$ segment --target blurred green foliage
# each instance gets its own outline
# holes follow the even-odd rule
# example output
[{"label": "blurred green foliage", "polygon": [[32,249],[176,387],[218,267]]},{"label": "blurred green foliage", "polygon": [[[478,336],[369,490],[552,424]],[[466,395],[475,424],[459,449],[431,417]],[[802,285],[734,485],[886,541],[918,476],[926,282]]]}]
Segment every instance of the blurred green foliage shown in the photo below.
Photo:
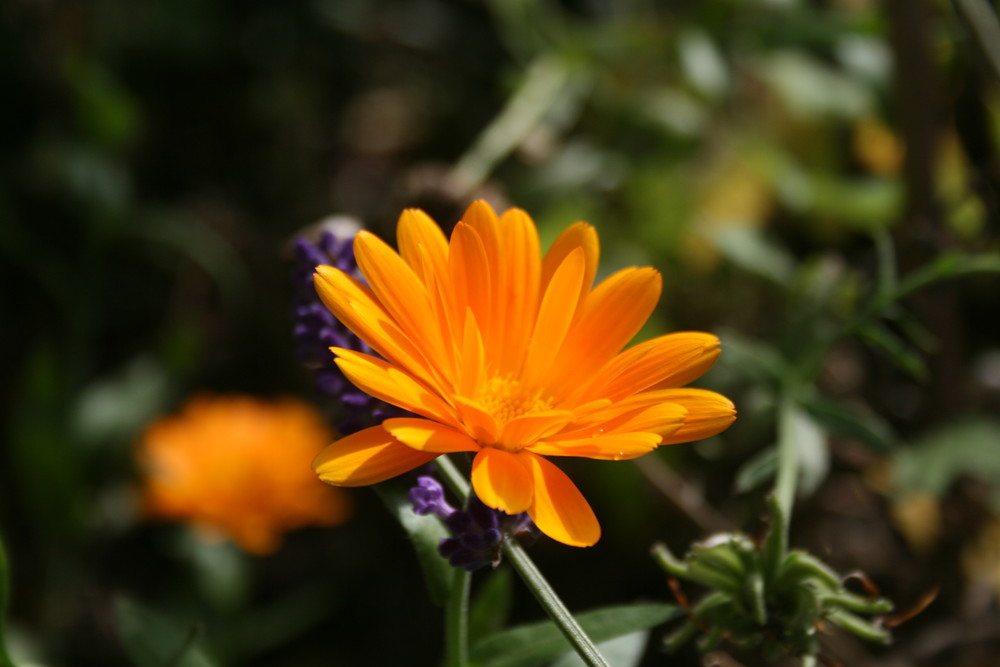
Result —
[{"label": "blurred green foliage", "polygon": [[[533,553],[572,609],[670,599],[647,548],[662,539],[679,551],[711,529],[684,498],[737,526],[756,526],[773,461],[775,403],[795,377],[807,483],[793,522],[793,542],[829,556],[839,570],[863,569],[903,606],[936,583],[945,586],[937,603],[898,631],[896,647],[874,650],[831,639],[847,664],[989,665],[1000,653],[997,640],[928,646],[919,636],[971,617],[997,637],[997,605],[961,567],[959,554],[1000,511],[991,463],[1000,386],[996,289],[1000,91],[977,32],[944,0],[720,0],[659,3],[648,0],[389,0],[286,3],[98,0],[90,3],[12,2],[0,10],[0,289],[4,430],[0,452],[0,527],[10,560],[9,651],[23,660],[55,665],[160,664],[167,659],[249,665],[432,665],[440,654],[440,622],[406,538],[372,493],[358,492],[359,515],[345,528],[299,532],[278,555],[257,559],[193,544],[182,527],[143,523],[135,496],[131,444],[144,425],[196,390],[308,395],[310,382],[291,359],[286,244],[295,233],[331,214],[350,214],[384,234],[404,206],[421,206],[447,226],[473,197],[524,207],[538,220],[544,242],[576,218],[591,221],[602,235],[604,272],[629,264],[652,264],[665,272],[665,298],[647,333],[698,328],[723,334],[724,360],[705,382],[735,398],[742,417],[716,441],[658,452],[652,463],[675,474],[670,498],[645,482],[648,469],[569,463],[608,529],[599,547],[580,552],[540,543]],[[948,522],[928,548],[916,549],[892,517],[894,504],[911,490],[928,492]],[[540,615],[522,590],[493,582],[503,570],[477,579],[477,591],[510,613],[478,621],[492,630]],[[651,640],[643,664],[662,661]]]}]

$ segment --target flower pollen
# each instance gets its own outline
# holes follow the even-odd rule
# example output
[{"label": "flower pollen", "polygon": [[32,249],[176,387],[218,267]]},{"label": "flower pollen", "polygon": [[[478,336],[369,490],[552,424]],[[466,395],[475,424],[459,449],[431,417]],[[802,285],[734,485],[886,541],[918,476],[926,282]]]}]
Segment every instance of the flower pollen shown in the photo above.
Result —
[{"label": "flower pollen", "polygon": [[532,390],[526,387],[518,380],[508,375],[504,377],[495,376],[489,380],[480,388],[476,398],[501,426],[521,416],[535,412],[546,410],[552,407],[552,398],[542,399],[543,390],[539,389]]}]

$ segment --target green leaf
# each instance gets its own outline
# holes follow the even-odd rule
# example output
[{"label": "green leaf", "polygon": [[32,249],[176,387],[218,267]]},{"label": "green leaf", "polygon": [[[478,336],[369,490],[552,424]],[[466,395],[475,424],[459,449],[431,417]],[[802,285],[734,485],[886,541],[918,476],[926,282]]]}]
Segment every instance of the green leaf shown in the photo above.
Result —
[{"label": "green leaf", "polygon": [[453,568],[437,549],[441,541],[451,535],[437,517],[429,515],[422,516],[415,513],[407,495],[407,490],[403,485],[390,481],[373,487],[393,515],[400,523],[412,541],[427,584],[429,595],[434,603],[442,606],[447,602],[451,585]]},{"label": "green leaf", "polygon": [[759,383],[770,384],[779,382],[791,372],[789,365],[778,351],[772,346],[764,342],[746,337],[734,332],[723,332],[720,336],[723,353],[720,362],[727,368],[745,378]]},{"label": "green leaf", "polygon": [[115,375],[96,381],[82,390],[75,407],[72,426],[81,439],[94,446],[119,444],[131,440],[141,428],[165,408],[169,395],[169,383],[166,373],[159,365],[147,358],[136,358]]},{"label": "green leaf", "polygon": [[116,619],[119,636],[126,653],[137,667],[213,667],[214,663],[198,644],[199,626],[193,622],[180,622],[127,598],[119,598],[116,602]]},{"label": "green leaf", "polygon": [[[926,493],[935,496],[942,496],[959,476],[967,476],[993,484],[1000,476],[1000,422],[979,418],[956,422],[934,431],[907,449],[899,451],[892,461],[892,477],[896,493],[903,495],[914,492]],[[1000,512],[1000,501],[995,508]]]},{"label": "green leaf", "polygon": [[926,380],[928,372],[925,363],[921,357],[912,347],[883,325],[873,323],[861,328],[858,333],[865,342],[885,352],[898,367],[909,374],[916,380]]},{"label": "green leaf", "polygon": [[757,230],[747,226],[737,226],[725,225],[722,231],[711,235],[710,240],[727,259],[740,268],[783,285],[788,284],[796,269],[794,260],[784,249],[768,240]]},{"label": "green leaf", "polygon": [[863,443],[878,452],[887,453],[894,449],[895,436],[888,424],[876,414],[863,411],[855,406],[838,402],[822,397],[814,397],[800,402],[811,417],[830,434]]},{"label": "green leaf", "polygon": [[10,581],[7,558],[5,548],[2,537],[0,537],[0,667],[12,667],[13,663],[7,653],[6,643],[4,634],[6,627],[6,615],[10,589]]},{"label": "green leaf", "polygon": [[[569,642],[550,620],[509,629],[477,642],[472,648],[472,662],[478,667],[529,667],[545,664],[570,650]],[[648,629],[677,617],[683,613],[676,605],[649,603],[602,608],[579,614],[576,618],[586,633],[596,642],[603,642],[639,631]]]},{"label": "green leaf", "polygon": [[941,255],[932,263],[907,275],[900,283],[895,298],[899,298],[922,288],[941,281],[957,277],[982,273],[1000,273],[1000,254],[994,253],[971,253],[949,252]]},{"label": "green leaf", "polygon": [[472,642],[484,637],[499,630],[506,622],[510,610],[512,598],[511,574],[509,568],[503,567],[492,571],[485,578],[477,594],[470,605],[469,618],[469,635]]},{"label": "green leaf", "polygon": [[735,489],[737,493],[745,493],[757,488],[773,478],[777,469],[777,449],[773,446],[769,446],[755,455],[742,466],[736,474]]},{"label": "green leaf", "polygon": [[[608,662],[616,667],[636,667],[641,662],[649,636],[649,631],[638,631],[598,644],[597,647]],[[549,667],[584,667],[586,664],[580,656],[574,652],[565,654],[552,663]]]},{"label": "green leaf", "polygon": [[797,450],[800,493],[808,495],[815,491],[825,478],[829,470],[830,456],[825,434],[816,422],[803,410],[793,407],[790,437],[794,440]]}]

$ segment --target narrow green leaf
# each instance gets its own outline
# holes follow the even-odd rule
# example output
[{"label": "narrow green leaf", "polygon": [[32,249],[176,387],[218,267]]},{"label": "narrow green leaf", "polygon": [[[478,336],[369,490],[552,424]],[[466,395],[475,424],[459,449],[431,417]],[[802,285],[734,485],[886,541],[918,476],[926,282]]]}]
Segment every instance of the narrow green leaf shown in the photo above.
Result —
[{"label": "narrow green leaf", "polygon": [[872,323],[860,329],[858,333],[864,341],[886,353],[897,366],[918,380],[925,380],[928,372],[923,359],[905,342],[894,333],[881,324]]},{"label": "narrow green leaf", "polygon": [[740,268],[786,286],[794,274],[796,268],[794,260],[778,245],[770,242],[759,231],[745,226],[726,226],[725,230],[712,236],[710,240],[727,259]]},{"label": "narrow green leaf", "polygon": [[119,636],[126,653],[137,667],[213,667],[214,663],[199,645],[199,628],[198,623],[178,621],[127,598],[119,598],[116,602],[116,619]]},{"label": "narrow green leaf", "polygon": [[838,402],[822,397],[814,397],[801,401],[801,404],[812,418],[830,434],[863,443],[878,452],[887,453],[893,450],[896,438],[889,424],[874,413],[865,412],[855,406]]},{"label": "narrow green leaf", "polygon": [[373,487],[393,515],[397,519],[409,536],[413,544],[426,581],[430,597],[434,603],[442,606],[447,602],[451,585],[453,568],[437,550],[441,540],[450,536],[446,528],[437,517],[417,515],[413,510],[404,487],[394,482],[386,482]]},{"label": "narrow green leaf", "polygon": [[970,253],[950,252],[941,255],[932,263],[911,273],[901,280],[894,297],[898,299],[922,288],[948,279],[981,273],[1000,273],[1000,254],[994,253]]},{"label": "narrow green leaf", "polygon": [[752,457],[737,471],[735,482],[735,489],[737,493],[746,493],[761,486],[773,478],[777,469],[778,456],[776,447],[769,446]]},{"label": "narrow green leaf", "polygon": [[724,352],[720,362],[741,376],[759,383],[778,383],[791,372],[789,365],[778,351],[772,346],[764,342],[745,337],[734,332],[725,332],[720,336]]},{"label": "narrow green leaf", "polygon": [[967,476],[993,484],[1000,476],[1000,448],[996,447],[1000,439],[1000,422],[979,418],[952,422],[930,433],[907,448],[900,448],[892,460],[892,476],[894,484],[894,492],[903,496],[909,493],[916,492],[939,496],[945,493],[958,477]]},{"label": "narrow green leaf", "polygon": [[[472,662],[478,667],[531,667],[545,664],[572,649],[569,642],[551,621],[546,621],[513,628],[493,635],[476,643],[472,651]],[[651,603],[611,607],[594,610],[580,614],[576,617],[581,626],[594,641],[603,642],[639,631],[648,629],[681,615],[681,610],[674,605]]]},{"label": "narrow green leaf", "polygon": [[9,600],[9,583],[10,579],[6,552],[2,538],[0,538],[0,667],[12,667],[13,663],[7,653],[5,638],[7,605]]}]

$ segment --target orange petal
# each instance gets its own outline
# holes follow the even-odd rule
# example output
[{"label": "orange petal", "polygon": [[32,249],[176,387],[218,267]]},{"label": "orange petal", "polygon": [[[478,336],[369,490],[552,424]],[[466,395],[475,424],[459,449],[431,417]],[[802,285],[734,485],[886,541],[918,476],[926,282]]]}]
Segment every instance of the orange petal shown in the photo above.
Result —
[{"label": "orange petal", "polygon": [[457,424],[455,412],[450,406],[407,373],[396,368],[383,360],[356,351],[339,348],[331,348],[337,356],[336,363],[347,378],[361,390],[378,399],[440,422]]},{"label": "orange petal", "polygon": [[716,361],[720,352],[719,340],[715,335],[699,332],[679,332],[658,337],[634,346],[619,354],[596,373],[595,380],[578,394],[584,399],[606,398],[616,401],[653,387],[664,388],[683,386],[704,374]]},{"label": "orange petal", "polygon": [[328,266],[318,266],[314,275],[314,284],[320,298],[337,319],[368,344],[381,356],[393,364],[428,382],[439,384],[438,377],[420,349],[382,306],[368,287],[341,270]]},{"label": "orange petal", "polygon": [[419,348],[435,368],[446,368],[450,359],[445,353],[443,336],[438,326],[431,303],[423,283],[405,261],[383,241],[369,232],[361,231],[355,236],[354,243],[355,258],[372,291],[384,308],[392,317],[402,330],[407,332],[413,340],[419,342]]},{"label": "orange petal", "polygon": [[686,407],[687,411],[683,425],[672,434],[665,436],[662,444],[673,444],[693,441],[713,436],[727,429],[736,418],[736,411],[732,401],[718,393],[693,388],[659,390],[654,393],[664,396],[664,400]]},{"label": "orange petal", "polygon": [[501,344],[506,313],[504,309],[505,303],[502,297],[506,292],[506,260],[501,242],[498,218],[489,204],[481,200],[476,200],[470,205],[462,216],[462,223],[474,230],[482,244],[484,264],[480,269],[487,276],[489,280],[477,279],[482,283],[481,287],[488,290],[488,297],[479,296],[488,312],[484,319],[477,311],[477,317],[484,342],[488,350],[498,350]]},{"label": "orange petal", "polygon": [[544,292],[558,268],[569,254],[578,248],[582,248],[585,258],[585,268],[581,291],[577,298],[582,299],[592,284],[597,271],[599,256],[599,240],[595,229],[589,224],[578,221],[562,232],[543,257],[541,280],[541,288]]},{"label": "orange petal", "polygon": [[447,274],[448,243],[440,228],[426,213],[418,209],[406,209],[400,216],[397,226],[397,240],[401,256],[422,279],[425,285],[429,287],[433,284],[440,284]]},{"label": "orange petal", "polygon": [[452,398],[462,423],[469,434],[482,445],[488,445],[498,443],[502,429],[495,419],[480,402],[460,396],[453,396]]},{"label": "orange petal", "polygon": [[467,308],[474,312],[481,331],[487,331],[490,326],[491,282],[490,268],[483,240],[472,226],[460,221],[455,227],[451,235],[449,251],[449,271],[450,305],[449,316],[452,322],[452,331],[456,336],[461,333]]},{"label": "orange petal", "polygon": [[568,254],[553,275],[542,300],[527,350],[522,373],[524,383],[529,386],[535,385],[541,381],[557,356],[573,320],[578,294],[586,267],[584,252],[579,247]]},{"label": "orange petal", "polygon": [[550,410],[534,412],[512,419],[503,426],[500,442],[508,448],[517,449],[527,446],[548,435],[554,433],[572,421],[575,416],[573,412],[562,410]]},{"label": "orange petal", "polygon": [[597,542],[601,534],[600,526],[590,506],[570,479],[552,463],[529,452],[523,452],[517,459],[530,471],[534,487],[534,495],[527,512],[541,531],[553,539],[571,546],[591,546]]},{"label": "orange petal", "polygon": [[461,363],[456,370],[458,378],[458,387],[463,395],[471,396],[476,395],[479,385],[483,378],[486,364],[486,355],[485,346],[473,311],[470,307],[466,312],[462,346]]},{"label": "orange petal", "polygon": [[682,426],[687,416],[687,410],[684,406],[668,401],[661,396],[661,392],[648,392],[634,396],[578,419],[575,424],[548,439],[553,440],[578,439],[616,433],[643,431],[658,433],[662,435],[672,434]]},{"label": "orange petal", "polygon": [[384,421],[381,426],[399,441],[408,446],[423,452],[444,453],[475,451],[479,449],[479,445],[466,434],[434,421],[415,418],[392,418]]},{"label": "orange petal", "polygon": [[510,209],[501,216],[499,224],[505,273],[504,289],[500,297],[503,301],[501,306],[505,313],[503,320],[506,324],[502,328],[501,358],[497,371],[498,376],[516,372],[520,369],[532,328],[523,324],[535,321],[538,307],[541,260],[538,233],[533,221],[525,212],[519,209]]},{"label": "orange petal", "polygon": [[565,394],[583,382],[617,354],[644,324],[657,304],[662,286],[660,274],[650,267],[632,267],[618,272],[601,282],[586,298],[556,361],[552,365],[546,385],[566,386]]},{"label": "orange petal", "polygon": [[435,452],[421,452],[399,442],[381,426],[375,426],[347,436],[326,447],[314,460],[313,467],[322,481],[339,486],[360,486],[378,483],[409,471],[432,460],[439,455]]},{"label": "orange petal", "polygon": [[650,432],[625,432],[585,439],[544,442],[540,442],[530,446],[530,451],[538,455],[577,457],[613,461],[633,459],[653,451],[661,443],[662,438],[659,434]]},{"label": "orange petal", "polygon": [[497,448],[487,447],[480,450],[473,461],[471,477],[473,487],[477,496],[486,505],[510,514],[515,514],[527,511],[533,496],[532,478],[527,468],[517,461],[519,456]]}]

